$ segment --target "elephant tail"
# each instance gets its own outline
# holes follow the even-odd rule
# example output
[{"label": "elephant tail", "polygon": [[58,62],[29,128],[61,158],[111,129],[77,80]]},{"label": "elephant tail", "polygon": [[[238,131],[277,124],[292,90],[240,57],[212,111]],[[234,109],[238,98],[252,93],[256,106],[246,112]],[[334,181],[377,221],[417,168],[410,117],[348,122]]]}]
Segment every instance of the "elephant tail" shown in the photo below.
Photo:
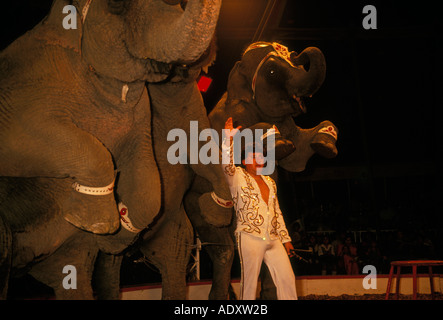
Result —
[{"label": "elephant tail", "polygon": [[5,300],[7,297],[9,278],[11,268],[12,260],[12,233],[8,223],[0,216],[0,300]]}]

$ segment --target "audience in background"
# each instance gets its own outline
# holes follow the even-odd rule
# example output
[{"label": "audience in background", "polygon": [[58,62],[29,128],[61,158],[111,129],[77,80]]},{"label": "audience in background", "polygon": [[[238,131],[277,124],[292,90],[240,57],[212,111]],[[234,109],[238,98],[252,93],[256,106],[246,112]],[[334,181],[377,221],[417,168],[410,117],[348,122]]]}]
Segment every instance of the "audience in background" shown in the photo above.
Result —
[{"label": "audience in background", "polygon": [[330,243],[329,236],[325,235],[322,242],[318,247],[318,255],[322,270],[322,272],[321,270],[322,275],[327,275],[325,274],[330,273],[333,275],[337,274],[336,273],[336,257],[334,248],[332,244]]},{"label": "audience in background", "polygon": [[354,275],[361,274],[364,265],[373,265],[379,274],[385,274],[389,273],[390,262],[396,260],[437,259],[438,257],[433,243],[430,236],[423,232],[405,234],[403,231],[394,231],[378,233],[372,232],[353,233],[337,232],[333,233],[307,232],[303,230],[298,233],[296,250],[301,249],[297,253],[301,258],[291,258],[296,276],[305,275]]},{"label": "audience in background", "polygon": [[340,245],[338,249],[338,253],[337,254],[340,259],[343,259],[343,264],[347,275],[354,275],[359,274],[359,263],[357,251],[357,246],[354,244],[351,236],[347,236],[345,240],[344,244]]}]

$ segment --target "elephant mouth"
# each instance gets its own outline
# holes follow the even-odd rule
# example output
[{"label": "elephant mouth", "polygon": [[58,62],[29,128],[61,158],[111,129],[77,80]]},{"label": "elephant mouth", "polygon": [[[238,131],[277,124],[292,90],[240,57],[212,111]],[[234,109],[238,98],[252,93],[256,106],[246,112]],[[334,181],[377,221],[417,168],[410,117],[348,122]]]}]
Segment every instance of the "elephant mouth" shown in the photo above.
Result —
[{"label": "elephant mouth", "polygon": [[301,111],[301,113],[305,113],[307,112],[305,104],[303,98],[296,96],[296,94],[293,94],[290,98],[291,105],[294,110],[298,113]]}]

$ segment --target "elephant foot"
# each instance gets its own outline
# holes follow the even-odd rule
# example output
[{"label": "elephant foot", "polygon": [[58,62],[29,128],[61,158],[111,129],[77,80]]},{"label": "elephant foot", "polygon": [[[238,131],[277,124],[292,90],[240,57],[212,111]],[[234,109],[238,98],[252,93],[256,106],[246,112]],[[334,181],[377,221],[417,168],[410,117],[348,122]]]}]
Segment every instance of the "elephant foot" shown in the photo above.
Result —
[{"label": "elephant foot", "polygon": [[336,128],[331,124],[323,124],[325,125],[321,128],[319,130],[312,140],[310,144],[311,148],[317,153],[321,156],[328,159],[335,158],[339,152],[336,147],[337,133]]},{"label": "elephant foot", "polygon": [[64,219],[79,228],[96,234],[111,234],[118,230],[120,226],[120,219],[113,193],[105,195],[96,196],[96,195],[83,194],[73,190],[65,203],[62,210]]},{"label": "elephant foot", "polygon": [[336,146],[332,143],[330,142],[320,141],[316,141],[318,142],[313,142],[310,144],[313,150],[318,154],[328,159],[331,159],[336,157],[338,153]]},{"label": "elephant foot", "polygon": [[201,212],[203,217],[206,222],[214,226],[218,227],[222,227],[227,226],[231,223],[232,215],[232,208],[227,208],[223,207],[216,203],[210,193],[206,193],[201,195],[198,200]]},{"label": "elephant foot", "polygon": [[275,142],[275,159],[279,160],[284,158],[295,151],[295,147],[293,143],[289,140],[285,139],[280,139]]},{"label": "elephant foot", "polygon": [[[261,129],[264,133],[262,137],[263,141],[263,148],[269,152],[274,147],[275,159],[278,160],[283,159],[295,151],[296,147],[294,146],[293,142],[287,139],[283,138],[281,134],[276,126],[265,122],[260,122],[248,128],[252,130]],[[271,135],[274,139],[273,145],[269,144],[268,140]]]}]

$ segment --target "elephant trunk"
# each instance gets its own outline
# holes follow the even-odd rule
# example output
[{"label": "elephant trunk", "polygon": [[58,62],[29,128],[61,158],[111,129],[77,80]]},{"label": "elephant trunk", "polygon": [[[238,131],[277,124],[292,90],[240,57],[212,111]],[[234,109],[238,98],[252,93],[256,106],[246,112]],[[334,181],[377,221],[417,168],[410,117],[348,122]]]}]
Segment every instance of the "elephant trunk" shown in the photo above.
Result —
[{"label": "elephant trunk", "polygon": [[[138,1],[138,5],[132,6],[133,14],[128,16],[137,18],[129,20],[128,37],[128,50],[135,56],[139,58],[147,58],[166,63],[177,62],[185,64],[196,61],[205,51],[209,46],[214,34],[218,18],[221,5],[221,0],[189,0],[184,11],[180,5],[170,5],[175,3],[168,0],[169,5],[163,1],[157,0],[145,1]],[[147,12],[141,18],[138,12]]]},{"label": "elephant trunk", "polygon": [[296,93],[297,97],[310,96],[316,92],[320,88],[324,81],[326,73],[326,64],[324,56],[321,50],[315,47],[308,47],[295,57],[291,57],[291,59],[295,65],[302,66],[305,71],[302,75],[294,80],[297,82],[296,89],[297,87]]}]

